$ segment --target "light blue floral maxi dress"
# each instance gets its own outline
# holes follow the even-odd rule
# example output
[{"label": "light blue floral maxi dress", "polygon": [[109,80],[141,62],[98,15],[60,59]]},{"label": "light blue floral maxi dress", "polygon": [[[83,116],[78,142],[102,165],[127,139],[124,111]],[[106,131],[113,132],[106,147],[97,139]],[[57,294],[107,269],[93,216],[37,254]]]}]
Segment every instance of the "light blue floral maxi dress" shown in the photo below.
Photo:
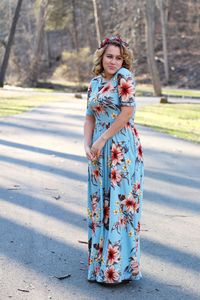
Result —
[{"label": "light blue floral maxi dress", "polygon": [[102,150],[100,157],[92,161],[88,160],[88,271],[88,280],[107,283],[118,283],[124,280],[137,280],[142,277],[140,266],[140,222],[143,196],[144,166],[142,148],[139,136],[134,123],[135,111],[136,106],[135,101],[135,83],[132,72],[122,66],[109,81],[103,83],[103,78],[101,75],[92,79],[89,86],[87,96],[87,109],[86,114],[95,116],[95,127],[92,140],[92,143],[100,137],[104,131],[108,129],[120,113],[122,106],[130,106],[134,107],[134,112],[132,117],[125,126],[108,140]]}]

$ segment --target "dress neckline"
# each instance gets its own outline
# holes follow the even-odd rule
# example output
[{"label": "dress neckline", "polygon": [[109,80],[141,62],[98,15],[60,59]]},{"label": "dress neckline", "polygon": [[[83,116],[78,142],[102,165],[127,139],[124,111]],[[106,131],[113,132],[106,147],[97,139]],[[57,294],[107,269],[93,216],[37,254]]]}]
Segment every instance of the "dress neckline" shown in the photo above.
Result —
[{"label": "dress neckline", "polygon": [[115,78],[118,72],[118,71],[109,79],[105,80],[103,76],[101,74],[100,76],[102,86],[103,85],[113,81]]},{"label": "dress neckline", "polygon": [[107,83],[112,79],[112,77],[109,79],[105,79],[101,74],[101,82],[102,84]]}]

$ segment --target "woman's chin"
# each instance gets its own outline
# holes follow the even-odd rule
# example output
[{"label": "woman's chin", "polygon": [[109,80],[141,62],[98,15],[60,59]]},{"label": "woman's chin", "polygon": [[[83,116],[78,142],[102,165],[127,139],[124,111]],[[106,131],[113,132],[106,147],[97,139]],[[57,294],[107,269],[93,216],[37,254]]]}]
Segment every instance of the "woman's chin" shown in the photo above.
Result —
[{"label": "woman's chin", "polygon": [[117,71],[117,69],[109,69],[108,71],[107,69],[107,74],[110,75],[112,75],[116,73]]}]

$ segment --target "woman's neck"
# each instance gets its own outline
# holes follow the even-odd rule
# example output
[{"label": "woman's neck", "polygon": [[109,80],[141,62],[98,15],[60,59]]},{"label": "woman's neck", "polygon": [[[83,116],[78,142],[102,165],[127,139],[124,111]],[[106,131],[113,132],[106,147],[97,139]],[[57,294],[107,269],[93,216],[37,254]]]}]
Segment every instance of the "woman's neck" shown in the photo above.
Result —
[{"label": "woman's neck", "polygon": [[112,77],[113,76],[108,76],[102,75],[104,81],[109,81]]}]

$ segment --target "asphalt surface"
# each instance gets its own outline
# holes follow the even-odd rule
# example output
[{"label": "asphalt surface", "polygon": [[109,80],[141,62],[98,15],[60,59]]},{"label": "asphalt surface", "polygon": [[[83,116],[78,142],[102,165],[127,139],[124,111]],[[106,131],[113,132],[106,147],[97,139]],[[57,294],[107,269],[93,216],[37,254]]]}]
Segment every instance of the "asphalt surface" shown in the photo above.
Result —
[{"label": "asphalt surface", "polygon": [[[86,101],[71,99],[66,95],[66,101],[47,104],[19,115],[0,119],[0,183],[1,187],[0,196],[0,300],[9,299],[45,300],[50,299],[58,300],[77,299],[131,299],[182,299],[200,299],[200,189],[199,177],[200,169],[200,146],[153,130],[142,126],[137,126],[143,147],[145,171],[144,186],[144,199],[141,229],[141,258],[143,278],[139,281],[113,287],[107,287],[87,281],[87,244],[78,241],[87,242],[86,208],[87,204],[87,161],[84,155],[83,142],[83,126]],[[61,280],[59,276],[68,276]]]}]

